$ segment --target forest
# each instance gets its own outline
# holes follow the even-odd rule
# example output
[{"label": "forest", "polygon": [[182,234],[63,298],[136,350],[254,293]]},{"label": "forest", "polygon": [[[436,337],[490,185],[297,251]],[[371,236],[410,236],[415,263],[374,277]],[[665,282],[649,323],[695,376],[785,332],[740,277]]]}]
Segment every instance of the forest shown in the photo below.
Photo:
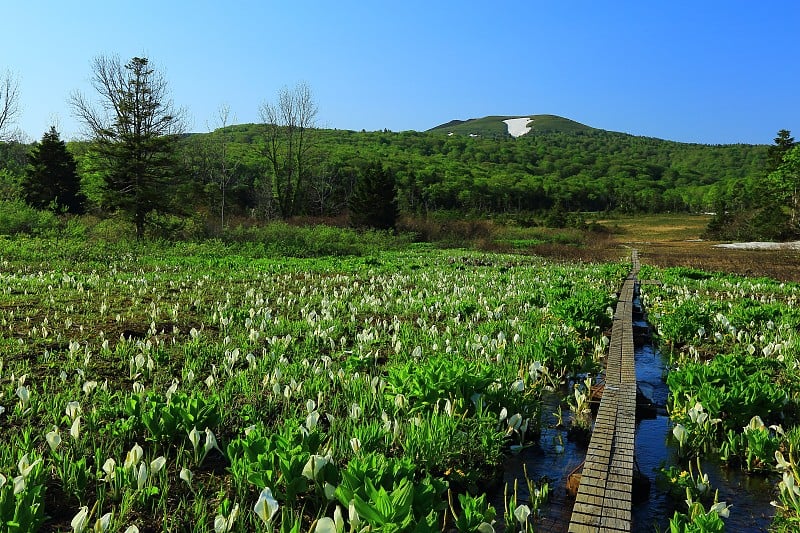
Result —
[{"label": "forest", "polygon": [[[165,83],[143,57],[122,65],[117,58],[99,57],[94,65],[96,86],[102,88],[114,75],[126,80],[127,88],[109,92],[117,117],[102,117],[91,101],[79,95],[72,99],[73,112],[95,133],[85,140],[64,142],[54,127],[36,143],[0,142],[0,198],[7,234],[30,225],[22,206],[59,213],[88,213],[101,217],[117,214],[135,224],[137,236],[162,233],[199,237],[216,235],[228,228],[280,219],[310,218],[340,225],[393,229],[401,218],[491,219],[523,225],[567,225],[570,213],[718,213],[708,230],[718,238],[789,238],[797,233],[796,211],[797,151],[789,131],[781,130],[773,145],[719,145],[687,144],[596,129],[559,117],[544,115],[547,126],[516,138],[502,132],[500,116],[474,121],[454,121],[426,132],[356,131],[317,128],[315,120],[317,109],[310,88],[304,85],[282,91],[275,104],[263,104],[260,124],[231,124],[229,109],[222,105],[214,128],[202,133],[184,133],[180,115],[163,104]],[[138,91],[150,105],[132,106]]]},{"label": "forest", "polygon": [[[366,164],[377,160],[395,177],[398,207],[403,214],[424,215],[437,211],[452,211],[471,216],[496,216],[502,213],[535,214],[559,207],[566,211],[673,212],[712,212],[720,195],[753,188],[765,173],[767,146],[737,145],[718,146],[685,144],[602,131],[573,133],[551,132],[530,137],[493,139],[420,132],[361,132],[315,129],[312,166],[295,215],[335,217],[344,214]],[[276,215],[269,188],[264,125],[255,124],[229,126],[209,133],[185,135],[180,141],[173,185],[182,191],[178,205],[168,207],[167,212],[179,216],[198,211],[207,214],[210,223],[219,218],[223,202],[218,172],[224,147],[227,170],[224,204],[231,216],[268,219]],[[7,143],[0,145],[2,164],[0,190],[4,202],[24,197],[23,185],[33,145]],[[93,146],[88,142],[69,142],[68,153],[75,159],[87,211],[104,211],[102,176],[92,172]]]}]

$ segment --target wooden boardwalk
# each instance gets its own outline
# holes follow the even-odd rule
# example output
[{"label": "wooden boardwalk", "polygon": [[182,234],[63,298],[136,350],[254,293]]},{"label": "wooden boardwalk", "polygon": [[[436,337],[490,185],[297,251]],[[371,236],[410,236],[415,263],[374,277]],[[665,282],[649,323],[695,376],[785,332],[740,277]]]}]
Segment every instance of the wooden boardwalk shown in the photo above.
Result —
[{"label": "wooden boardwalk", "polygon": [[639,270],[638,253],[634,250],[632,254],[633,269],[621,288],[615,314],[607,362],[604,393],[599,408],[581,477],[580,485],[573,510],[569,529],[570,533],[600,532],[631,532],[632,489],[634,465],[634,444],[636,401],[636,378],[634,364],[634,350],[632,316],[635,287]]}]

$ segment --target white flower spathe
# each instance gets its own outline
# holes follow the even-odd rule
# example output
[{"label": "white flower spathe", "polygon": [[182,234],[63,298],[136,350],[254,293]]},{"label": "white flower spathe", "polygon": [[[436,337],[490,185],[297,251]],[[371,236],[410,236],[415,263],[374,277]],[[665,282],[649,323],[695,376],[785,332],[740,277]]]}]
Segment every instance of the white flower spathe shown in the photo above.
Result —
[{"label": "white flower spathe", "polygon": [[263,489],[254,507],[255,512],[265,523],[265,524],[270,522],[279,509],[279,505],[277,501],[273,496],[270,488],[268,487]]}]

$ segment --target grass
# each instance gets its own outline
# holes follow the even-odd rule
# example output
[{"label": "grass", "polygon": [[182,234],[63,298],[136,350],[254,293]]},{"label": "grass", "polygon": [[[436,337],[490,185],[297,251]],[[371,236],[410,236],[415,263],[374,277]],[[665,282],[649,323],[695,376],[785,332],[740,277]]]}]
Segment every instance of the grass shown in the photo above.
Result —
[{"label": "grass", "polygon": [[672,214],[627,216],[599,219],[599,223],[610,230],[610,236],[601,236],[586,234],[584,246],[562,245],[554,241],[532,247],[529,252],[563,261],[603,262],[625,255],[630,248],[638,248],[642,262],[661,267],[686,267],[721,273],[729,273],[752,277],[767,277],[782,281],[800,282],[800,263],[797,252],[788,250],[738,250],[713,247],[716,242],[700,239],[711,217],[704,215]]},{"label": "grass", "polygon": [[672,214],[658,214],[656,215],[642,215],[604,219],[599,219],[599,223],[611,229],[618,242],[641,245],[645,246],[652,243],[675,242],[682,242],[698,240],[707,227],[711,217],[704,215]]}]

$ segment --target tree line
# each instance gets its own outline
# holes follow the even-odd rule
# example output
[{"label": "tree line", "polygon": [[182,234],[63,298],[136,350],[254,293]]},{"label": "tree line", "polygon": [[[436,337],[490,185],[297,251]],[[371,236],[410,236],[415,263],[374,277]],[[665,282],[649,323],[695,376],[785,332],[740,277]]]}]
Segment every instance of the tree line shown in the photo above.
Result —
[{"label": "tree line", "polygon": [[778,131],[773,143],[767,148],[765,166],[755,179],[733,179],[715,186],[714,216],[708,227],[707,236],[711,238],[730,240],[786,240],[800,237],[800,146],[786,129]]},{"label": "tree line", "polygon": [[[228,106],[221,106],[214,129],[205,133],[185,133],[185,112],[172,103],[166,79],[146,58],[135,57],[123,64],[116,56],[99,56],[92,64],[93,99],[75,92],[70,99],[72,110],[91,135],[86,141],[64,143],[53,127],[33,147],[7,141],[0,143],[0,195],[6,200],[22,197],[34,207],[65,212],[121,213],[134,224],[138,237],[166,217],[172,219],[199,218],[211,232],[222,230],[233,221],[287,219],[299,216],[347,219],[352,225],[393,228],[400,214],[423,216],[442,211],[462,216],[489,217],[514,214],[521,220],[559,220],[554,212],[602,211],[632,213],[714,211],[723,215],[716,225],[723,227],[732,212],[757,211],[754,196],[779,198],[790,227],[796,226],[798,193],[787,184],[797,155],[789,149],[778,152],[765,145],[709,145],[678,143],[599,130],[547,132],[520,137],[481,138],[430,132],[363,132],[321,129],[316,126],[317,106],[310,88],[303,84],[281,90],[275,101],[260,106],[261,123],[233,125]],[[14,110],[16,87],[12,81],[0,95],[0,107]],[[8,130],[10,119],[4,119],[0,131]]]},{"label": "tree line", "polygon": [[[92,63],[93,98],[77,92],[70,97],[71,109],[90,133],[90,140],[66,144],[53,126],[26,154],[20,143],[4,142],[0,159],[3,163],[3,199],[10,200],[20,197],[33,207],[77,214],[89,210],[99,213],[121,213],[135,225],[137,237],[143,237],[148,226],[163,216],[184,217],[205,214],[210,222],[218,217],[220,228],[226,227],[226,208],[241,216],[246,213],[266,219],[278,217],[285,219],[312,212],[308,202],[316,202],[329,208],[334,188],[314,174],[322,159],[315,143],[317,107],[310,88],[304,84],[281,90],[275,103],[262,104],[257,169],[243,161],[228,132],[229,107],[219,107],[220,130],[204,135],[185,134],[185,112],[172,104],[165,75],[153,68],[148,58],[136,57],[123,64],[117,56],[98,56]],[[350,208],[352,224],[386,229],[394,227],[397,216],[394,174],[376,159],[367,157],[353,167],[348,190],[337,209]],[[6,74],[0,95],[0,133],[4,133],[15,117],[18,92],[14,78]]]}]

